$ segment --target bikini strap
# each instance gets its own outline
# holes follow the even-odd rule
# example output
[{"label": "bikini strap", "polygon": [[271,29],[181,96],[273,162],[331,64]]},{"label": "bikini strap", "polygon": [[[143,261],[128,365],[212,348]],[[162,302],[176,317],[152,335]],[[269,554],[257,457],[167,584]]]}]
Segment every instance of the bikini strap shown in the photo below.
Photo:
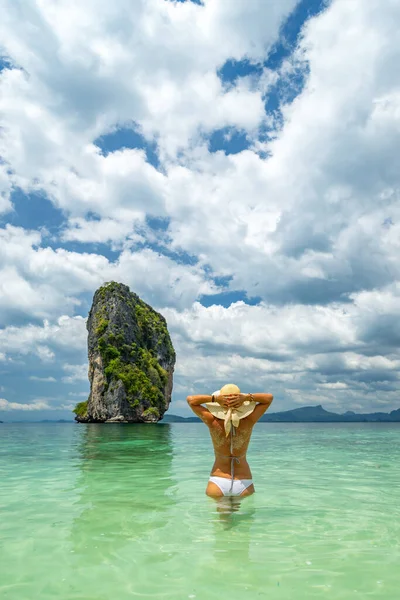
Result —
[{"label": "bikini strap", "polygon": [[[234,462],[240,463],[240,459],[237,457],[232,457],[231,460],[231,483],[230,492],[231,492],[233,488],[234,476]],[[233,424],[231,424],[230,437],[230,448],[231,456],[233,453],[233,435],[235,435],[234,428]]]},{"label": "bikini strap", "polygon": [[215,455],[223,458],[227,458],[231,459],[231,486],[229,491],[232,491],[234,478],[234,464],[235,462],[240,463],[240,458],[244,458],[247,454],[244,454],[240,456],[234,456],[232,455],[233,451],[233,437],[236,433],[234,426],[232,424],[230,432],[230,447],[231,455],[229,456],[216,453],[215,454]]}]

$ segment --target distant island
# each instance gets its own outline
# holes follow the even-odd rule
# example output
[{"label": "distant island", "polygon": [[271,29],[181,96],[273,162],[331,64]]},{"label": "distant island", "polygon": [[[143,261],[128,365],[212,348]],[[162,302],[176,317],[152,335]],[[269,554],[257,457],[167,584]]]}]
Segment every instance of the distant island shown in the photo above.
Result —
[{"label": "distant island", "polygon": [[37,422],[44,423],[73,423],[74,421],[70,419],[69,420],[65,419],[52,420],[48,419],[45,419]]},{"label": "distant island", "polygon": [[[352,411],[348,411],[342,414],[327,411],[320,405],[316,406],[308,406],[281,412],[269,413],[260,418],[260,422],[280,422],[284,423],[293,422],[400,422],[400,409],[394,410],[389,413],[382,412],[368,413],[356,413]],[[196,417],[184,417],[166,414],[160,423],[185,422],[200,422],[201,420]]]},{"label": "distant island", "polygon": [[[7,423],[37,423],[35,424],[42,423],[75,423],[75,421],[71,419],[67,420],[67,419],[52,420],[46,419],[44,420],[39,420],[35,421],[31,420],[7,421]],[[0,423],[5,423],[2,421],[0,421]]]}]

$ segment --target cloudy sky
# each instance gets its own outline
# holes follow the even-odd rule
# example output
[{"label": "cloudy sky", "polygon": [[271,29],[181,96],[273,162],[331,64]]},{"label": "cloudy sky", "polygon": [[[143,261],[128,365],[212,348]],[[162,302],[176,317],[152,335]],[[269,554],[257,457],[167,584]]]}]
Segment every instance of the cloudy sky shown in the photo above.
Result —
[{"label": "cloudy sky", "polygon": [[400,325],[400,162],[400,3],[396,0],[213,0],[195,1],[141,0],[0,0],[0,383],[0,420],[72,418],[71,408],[88,394],[85,320],[96,288],[108,280],[123,282],[166,317],[177,355],[171,414],[188,415],[185,398],[188,393],[209,393],[232,380],[245,391],[274,393],[274,411],[321,403],[327,410],[388,411],[399,407]]}]

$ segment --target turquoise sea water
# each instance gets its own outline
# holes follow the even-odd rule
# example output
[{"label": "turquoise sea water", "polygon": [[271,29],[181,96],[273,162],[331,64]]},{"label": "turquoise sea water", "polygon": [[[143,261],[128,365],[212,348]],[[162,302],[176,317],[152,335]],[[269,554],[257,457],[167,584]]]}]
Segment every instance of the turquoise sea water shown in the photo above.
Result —
[{"label": "turquoise sea water", "polygon": [[234,506],[220,505],[203,494],[213,460],[207,428],[202,424],[112,425],[41,424],[4,424],[0,426],[0,599],[9,600],[124,600],[129,598],[218,599],[266,598],[273,600],[326,598],[330,600],[378,598],[396,600],[400,597],[400,426],[395,424],[256,424],[248,454],[257,493]]}]

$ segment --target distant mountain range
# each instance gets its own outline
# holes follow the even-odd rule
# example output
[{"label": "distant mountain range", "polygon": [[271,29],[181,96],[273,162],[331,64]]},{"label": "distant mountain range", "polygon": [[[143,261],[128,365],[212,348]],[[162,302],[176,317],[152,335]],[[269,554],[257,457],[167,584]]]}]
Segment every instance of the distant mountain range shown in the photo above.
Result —
[{"label": "distant mountain range", "polygon": [[[294,422],[400,422],[400,409],[394,410],[389,413],[382,412],[368,413],[356,413],[352,411],[348,411],[342,414],[327,411],[320,405],[316,406],[311,406],[303,407],[281,412],[269,413],[260,418],[260,422],[279,422],[283,423]],[[197,423],[202,421],[197,417],[184,417],[166,413],[160,423],[189,423],[193,422]],[[74,421],[60,419],[57,421],[45,420],[37,422],[46,423],[66,423],[68,422],[73,423]]]},{"label": "distant mountain range", "polygon": [[[382,412],[370,413],[356,413],[352,411],[348,411],[342,414],[326,411],[321,405],[316,406],[311,406],[303,407],[281,412],[269,413],[260,418],[259,422],[355,422],[400,422],[400,409],[394,410],[389,413]],[[182,422],[200,422],[201,420],[197,417],[184,417],[165,414],[161,423]]]}]

